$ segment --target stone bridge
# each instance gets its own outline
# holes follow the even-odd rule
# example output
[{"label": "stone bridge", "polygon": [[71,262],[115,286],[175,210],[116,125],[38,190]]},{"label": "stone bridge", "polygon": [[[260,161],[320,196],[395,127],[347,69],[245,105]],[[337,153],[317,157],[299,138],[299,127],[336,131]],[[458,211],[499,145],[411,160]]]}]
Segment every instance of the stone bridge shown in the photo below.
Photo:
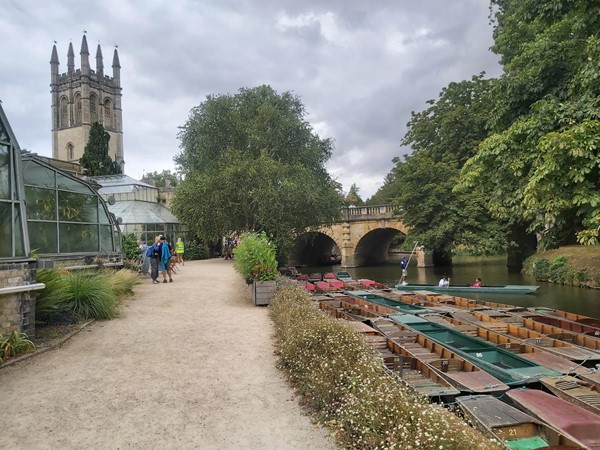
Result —
[{"label": "stone bridge", "polygon": [[[406,235],[409,231],[407,226],[400,220],[393,215],[393,207],[389,205],[350,207],[342,209],[342,220],[329,227],[324,227],[314,232],[308,232],[302,235],[297,239],[295,248],[289,261],[290,265],[318,265],[322,264],[323,259],[333,254],[341,258],[341,267],[354,267],[399,261],[402,255],[408,256],[408,252],[395,251],[389,248],[392,241],[398,234]],[[414,255],[420,268],[432,265],[430,260],[420,248]]]}]

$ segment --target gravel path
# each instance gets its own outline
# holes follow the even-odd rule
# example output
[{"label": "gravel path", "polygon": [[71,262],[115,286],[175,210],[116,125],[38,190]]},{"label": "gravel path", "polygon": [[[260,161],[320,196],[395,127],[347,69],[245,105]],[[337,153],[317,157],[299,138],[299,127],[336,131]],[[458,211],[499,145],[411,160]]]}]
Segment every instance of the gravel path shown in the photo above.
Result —
[{"label": "gravel path", "polygon": [[120,319],[95,323],[71,339],[62,347],[0,370],[0,449],[76,449],[86,448],[109,449],[335,449],[333,441],[323,429],[315,427],[302,412],[293,391],[276,368],[271,335],[273,331],[267,308],[252,306],[246,286],[234,271],[230,261],[212,259],[186,263],[174,277],[174,283],[153,285],[146,279],[136,290],[135,298],[126,301]]}]

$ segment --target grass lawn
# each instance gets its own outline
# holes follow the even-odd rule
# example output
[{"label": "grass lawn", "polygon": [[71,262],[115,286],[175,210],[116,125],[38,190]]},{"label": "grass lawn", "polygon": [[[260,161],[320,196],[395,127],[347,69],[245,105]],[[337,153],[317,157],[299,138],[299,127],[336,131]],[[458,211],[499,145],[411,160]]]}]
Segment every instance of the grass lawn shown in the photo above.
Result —
[{"label": "grass lawn", "polygon": [[555,249],[536,253],[536,257],[552,260],[558,256],[564,256],[569,262],[574,269],[584,272],[591,277],[600,276],[600,245],[588,246],[572,245],[574,246],[566,246]]}]

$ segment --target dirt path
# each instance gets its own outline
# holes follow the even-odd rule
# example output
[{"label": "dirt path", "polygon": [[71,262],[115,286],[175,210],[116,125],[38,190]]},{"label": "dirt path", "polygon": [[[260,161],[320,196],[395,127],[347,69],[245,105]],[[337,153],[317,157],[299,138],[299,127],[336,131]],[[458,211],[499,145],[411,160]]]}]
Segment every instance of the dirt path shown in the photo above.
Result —
[{"label": "dirt path", "polygon": [[136,298],[126,301],[121,318],[112,321],[95,323],[66,343],[63,347],[0,370],[0,449],[66,449],[77,448],[120,449],[134,448],[149,449],[334,449],[333,441],[323,429],[316,428],[302,412],[292,390],[275,367],[271,335],[272,329],[267,308],[253,306],[247,295],[247,288],[228,260],[214,259],[187,263],[175,277],[175,283],[153,285],[147,280],[136,288]]}]

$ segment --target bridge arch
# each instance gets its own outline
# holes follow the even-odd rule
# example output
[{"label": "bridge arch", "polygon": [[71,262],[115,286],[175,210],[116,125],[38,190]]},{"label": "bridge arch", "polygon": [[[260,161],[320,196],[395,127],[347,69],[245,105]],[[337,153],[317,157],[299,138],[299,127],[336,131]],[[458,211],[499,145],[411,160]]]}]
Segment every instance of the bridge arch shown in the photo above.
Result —
[{"label": "bridge arch", "polygon": [[340,246],[336,241],[330,230],[324,229],[323,230],[307,232],[300,235],[296,240],[289,259],[289,265],[322,265],[324,258],[334,254],[338,256],[341,254]]}]

